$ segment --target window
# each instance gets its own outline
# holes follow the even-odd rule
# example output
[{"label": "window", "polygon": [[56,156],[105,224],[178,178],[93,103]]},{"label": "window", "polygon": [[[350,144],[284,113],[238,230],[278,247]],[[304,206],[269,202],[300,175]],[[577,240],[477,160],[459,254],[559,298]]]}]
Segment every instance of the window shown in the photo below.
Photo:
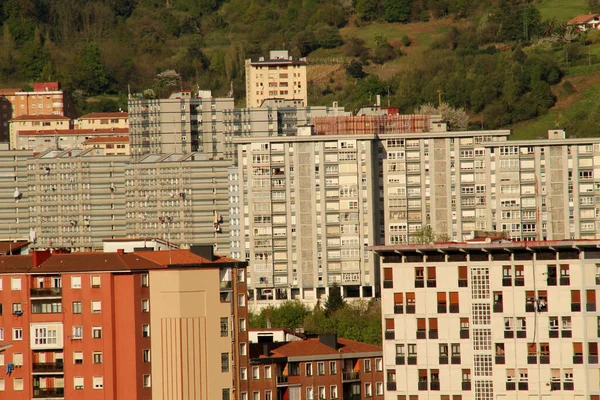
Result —
[{"label": "window", "polygon": [[371,372],[372,367],[371,364],[371,360],[369,359],[365,359],[364,362],[364,371],[367,372]]},{"label": "window", "polygon": [[272,371],[271,366],[265,366],[264,369],[265,379],[270,379],[272,378],[271,369]]},{"label": "window", "polygon": [[12,333],[12,339],[15,340],[23,340],[23,332],[22,328],[13,328]]},{"label": "window", "polygon": [[324,399],[322,400],[326,399],[326,390],[325,386],[319,386],[318,389],[318,398],[319,400]]},{"label": "window", "polygon": [[221,337],[227,337],[229,328],[228,327],[228,318],[226,317],[221,317],[220,319],[220,323]]},{"label": "window", "polygon": [[242,356],[246,356],[247,354],[247,344],[245,343],[240,343],[240,355]]},{"label": "window", "polygon": [[306,376],[313,376],[313,367],[312,362],[308,362],[304,365],[306,365]]},{"label": "window", "polygon": [[238,297],[238,306],[241,307],[245,306],[245,295],[243,294],[239,294]]},{"label": "window", "polygon": [[312,387],[307,387],[306,392],[306,398],[309,399],[314,399],[314,388]]},{"label": "window", "polygon": [[93,388],[96,389],[103,389],[103,377],[93,377]]},{"label": "window", "polygon": [[103,360],[103,356],[101,351],[95,351],[92,353],[93,357],[93,364],[102,364]]},{"label": "window", "polygon": [[14,378],[13,383],[13,390],[16,391],[23,391],[24,386],[24,382],[23,378]]},{"label": "window", "polygon": [[21,315],[22,313],[22,304],[20,303],[13,303],[12,305],[13,315]]},{"label": "window", "polygon": [[0,328],[0,341],[3,341],[4,339],[4,328]]},{"label": "window", "polygon": [[229,372],[229,353],[221,353],[221,371],[224,372]]},{"label": "window", "polygon": [[330,361],[329,366],[331,376],[332,375],[336,375],[337,373],[337,363],[334,361]]},{"label": "window", "polygon": [[318,375],[325,375],[325,363],[323,362],[318,362],[317,365]]},{"label": "window", "polygon": [[81,326],[73,326],[72,329],[72,339],[82,339],[83,337],[83,327]]},{"label": "window", "polygon": [[243,332],[246,331],[247,327],[246,326],[246,320],[244,319],[239,319],[239,330]]},{"label": "window", "polygon": [[376,370],[378,372],[384,371],[383,370],[383,362],[382,358],[378,358],[375,360]]},{"label": "window", "polygon": [[260,400],[260,392],[258,391],[254,391],[253,394],[253,400]]},{"label": "window", "polygon": [[368,397],[372,397],[372,384],[368,382],[369,383],[365,383],[365,396]]},{"label": "window", "polygon": [[0,378],[0,391],[5,391],[5,380],[4,378]]},{"label": "window", "polygon": [[91,307],[92,313],[100,313],[101,311],[101,301],[92,301],[91,303]]},{"label": "window", "polygon": [[21,278],[19,277],[15,277],[11,278],[11,290],[21,290]]},{"label": "window", "polygon": [[94,288],[100,288],[100,276],[91,276],[91,287]]},{"label": "window", "polygon": [[150,337],[150,335],[149,324],[143,324],[142,327],[142,336],[145,337]]},{"label": "window", "polygon": [[72,302],[72,313],[75,314],[81,314],[82,312],[82,305],[81,301],[76,301]]},{"label": "window", "polygon": [[97,339],[102,338],[102,328],[100,327],[92,327],[92,338]]},{"label": "window", "polygon": [[149,274],[145,273],[143,274],[141,274],[141,286],[144,287],[148,287],[149,285]]},{"label": "window", "polygon": [[74,364],[83,364],[83,352],[81,351],[74,351],[73,354],[73,358]]},{"label": "window", "polygon": [[74,377],[74,386],[75,390],[83,390],[84,386],[84,378],[82,377]]},{"label": "window", "polygon": [[142,312],[149,312],[149,299],[142,299]]},{"label": "window", "polygon": [[252,376],[253,380],[257,380],[260,379],[260,370],[258,366],[254,366],[252,369]]},{"label": "window", "polygon": [[330,398],[333,399],[337,399],[338,397],[338,390],[336,385],[332,385],[331,387],[330,385]]},{"label": "window", "polygon": [[148,388],[152,387],[151,386],[151,376],[149,375],[143,375],[143,387]]},{"label": "window", "polygon": [[148,363],[150,362],[150,349],[143,349],[143,362]]},{"label": "window", "polygon": [[57,345],[58,329],[55,327],[51,328],[49,327],[37,327],[33,329],[33,345]]},{"label": "window", "polygon": [[23,364],[23,353],[13,353],[13,364],[16,366],[22,366]]},{"label": "window", "polygon": [[244,381],[248,380],[247,379],[247,368],[245,367],[241,367],[240,370],[240,379]]},{"label": "window", "polygon": [[384,382],[377,382],[376,385],[376,395],[380,396],[384,394],[383,383]]},{"label": "window", "polygon": [[81,276],[72,276],[71,279],[71,288],[74,289],[80,289],[81,287]]}]

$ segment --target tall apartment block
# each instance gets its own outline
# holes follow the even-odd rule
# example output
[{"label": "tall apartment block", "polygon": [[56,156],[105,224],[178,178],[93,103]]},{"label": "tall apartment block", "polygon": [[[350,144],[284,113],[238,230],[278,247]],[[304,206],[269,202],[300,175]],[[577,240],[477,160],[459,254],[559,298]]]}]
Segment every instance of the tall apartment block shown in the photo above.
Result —
[{"label": "tall apartment block", "polygon": [[62,90],[59,82],[45,82],[41,83],[34,83],[32,92],[27,92],[20,89],[6,89],[0,90],[0,142],[8,142],[10,133],[8,123],[11,119],[25,115],[50,115],[65,116],[71,118],[75,118],[75,109],[70,94]]},{"label": "tall apartment block", "polygon": [[600,319],[597,308],[600,289],[600,240],[519,241],[483,239],[465,242],[376,246],[372,248],[382,259],[383,282],[382,303],[386,384],[386,399],[472,399],[481,400],[504,399],[568,399],[597,400],[600,395],[600,367],[598,363],[598,348],[600,341]]},{"label": "tall apartment block", "polygon": [[247,319],[245,273],[246,263],[213,255],[211,246],[184,250],[102,253],[51,254],[47,252],[35,252],[30,255],[0,256],[0,328],[0,366],[6,371],[0,378],[0,396],[9,399],[195,399],[238,399],[237,393],[247,389],[248,384],[237,379],[239,369],[248,367],[247,355],[238,351],[247,344]]},{"label": "tall apartment block", "polygon": [[258,61],[253,61],[248,58],[245,62],[246,90],[246,105],[248,108],[259,107],[267,99],[282,99],[301,100],[304,106],[308,106],[307,83],[307,66],[306,59],[302,58],[295,60],[290,56],[286,50],[270,51],[268,60],[261,56]]},{"label": "tall apartment block", "polygon": [[235,255],[250,260],[249,281],[251,297],[257,300],[273,300],[298,299],[314,301],[328,293],[328,288],[336,283],[342,286],[346,297],[372,297],[376,295],[378,269],[365,246],[379,243],[380,209],[377,187],[378,171],[373,161],[377,159],[377,149],[374,135],[313,135],[312,126],[298,127],[298,136],[247,137],[235,138],[233,142],[238,144],[238,168],[233,177],[237,191],[234,196],[236,203],[232,207],[232,240],[238,249]]},{"label": "tall apartment block", "polygon": [[234,151],[232,144],[223,137],[223,110],[234,108],[233,98],[214,98],[208,91],[193,92],[189,91],[173,92],[168,99],[140,99],[129,97],[129,117],[130,137],[133,157],[148,154],[189,153],[197,151],[208,154],[215,159],[228,159],[232,158]]}]

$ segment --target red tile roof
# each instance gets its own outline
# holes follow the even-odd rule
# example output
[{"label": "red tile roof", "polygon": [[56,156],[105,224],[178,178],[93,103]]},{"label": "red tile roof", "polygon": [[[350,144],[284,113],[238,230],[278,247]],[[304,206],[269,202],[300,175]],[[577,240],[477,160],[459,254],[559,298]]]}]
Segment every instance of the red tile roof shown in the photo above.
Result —
[{"label": "red tile roof", "polygon": [[81,116],[79,119],[94,119],[115,118],[126,118],[128,117],[128,113],[124,111],[120,111],[122,112],[104,112],[92,113]]},{"label": "red tile roof", "polygon": [[59,135],[106,135],[108,134],[117,136],[121,136],[129,133],[129,128],[99,128],[95,129],[87,128],[85,129],[65,129],[43,130],[24,130],[18,131],[18,136],[36,136]]},{"label": "red tile roof", "polygon": [[600,14],[588,14],[586,15],[580,15],[573,18],[568,21],[567,20],[567,25],[578,24],[584,24],[593,19],[600,16]]},{"label": "red tile roof", "polygon": [[39,120],[70,120],[70,118],[64,116],[49,114],[37,114],[33,115],[20,115],[10,120],[13,121],[19,121],[24,120],[22,121]]},{"label": "red tile roof", "polygon": [[143,252],[135,253],[140,256],[159,264],[164,265],[183,265],[206,264],[229,262],[237,262],[239,261],[231,258],[216,256],[214,261],[211,261],[196,254],[188,250],[176,249],[178,250],[171,250],[148,252]]},{"label": "red tile roof", "polygon": [[124,142],[128,143],[130,139],[126,136],[111,136],[105,137],[107,136],[103,137],[97,137],[89,139],[82,143],[85,143],[83,144],[96,143],[119,143]]},{"label": "red tile roof", "polygon": [[5,255],[3,254],[7,254],[11,252],[19,251],[23,248],[28,246],[30,242],[26,241],[0,241],[0,254]]},{"label": "red tile roof", "polygon": [[271,351],[274,357],[300,357],[307,356],[330,355],[353,353],[382,352],[382,347],[343,338],[337,338],[338,349],[336,350],[320,342],[319,338],[311,338],[306,340],[289,342]]},{"label": "red tile roof", "polygon": [[5,89],[0,89],[0,95],[13,95],[17,92],[19,92],[23,89],[19,88],[3,88]]}]

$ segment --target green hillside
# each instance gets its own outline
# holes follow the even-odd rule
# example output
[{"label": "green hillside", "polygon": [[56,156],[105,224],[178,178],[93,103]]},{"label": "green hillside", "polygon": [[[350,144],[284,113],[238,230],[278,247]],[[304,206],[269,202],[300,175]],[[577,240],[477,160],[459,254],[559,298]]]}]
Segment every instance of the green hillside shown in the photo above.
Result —
[{"label": "green hillside", "polygon": [[330,104],[335,100],[352,110],[374,101],[376,94],[408,114],[423,103],[437,103],[439,90],[444,101],[455,107],[465,108],[471,117],[473,128],[514,128],[515,137],[537,137],[542,126],[562,124],[574,135],[593,134],[597,129],[595,116],[598,108],[593,91],[600,63],[600,39],[597,33],[575,34],[563,24],[575,15],[599,10],[598,0],[304,0],[300,2],[292,0],[72,0],[64,3],[47,0],[4,0],[0,5],[0,85],[28,87],[37,80],[61,80],[65,89],[73,91],[80,112],[113,110],[126,105],[126,93],[130,90],[149,97],[165,95],[174,88],[206,88],[218,95],[228,94],[232,82],[237,106],[244,104],[244,59],[267,55],[268,50],[286,48],[294,57],[309,57],[309,99],[311,104]]}]

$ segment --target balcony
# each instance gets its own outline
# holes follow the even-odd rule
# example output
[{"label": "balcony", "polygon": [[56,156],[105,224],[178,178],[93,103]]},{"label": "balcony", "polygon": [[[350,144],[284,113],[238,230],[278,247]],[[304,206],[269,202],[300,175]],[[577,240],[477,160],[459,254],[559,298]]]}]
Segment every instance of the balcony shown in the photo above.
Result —
[{"label": "balcony", "polygon": [[467,279],[458,279],[458,287],[468,287],[468,283]]},{"label": "balcony", "polygon": [[460,332],[460,338],[463,339],[469,339],[470,335],[469,334],[469,330],[467,329],[461,329]]},{"label": "balcony", "polygon": [[586,311],[591,312],[592,312],[596,311],[596,303],[586,303]]},{"label": "balcony", "polygon": [[465,391],[470,391],[471,389],[471,381],[463,381],[462,384],[462,390]]},{"label": "balcony", "polygon": [[519,330],[515,333],[517,333],[517,338],[521,338],[522,339],[527,337],[527,332],[524,330]]},{"label": "balcony", "polygon": [[432,381],[430,384],[430,390],[435,391],[439,391],[440,389],[440,382],[438,381]]},{"label": "balcony", "polygon": [[547,286],[556,286],[557,284],[557,278],[555,277],[548,277],[547,280]]},{"label": "balcony", "polygon": [[595,355],[589,355],[588,358],[588,363],[591,364],[598,364],[598,356],[597,354]]},{"label": "balcony", "polygon": [[383,283],[383,287],[384,289],[388,289],[393,288],[393,281],[391,280],[384,280]]},{"label": "balcony", "polygon": [[537,364],[537,355],[528,355],[527,358],[527,363],[530,364]]},{"label": "balcony", "polygon": [[514,331],[510,330],[505,330],[504,333],[504,338],[514,338]]},{"label": "balcony", "polygon": [[56,288],[32,288],[30,289],[30,293],[31,297],[61,297],[62,295],[62,288],[58,288],[54,287]]},{"label": "balcony", "polygon": [[505,364],[505,355],[496,355],[495,358],[495,363],[498,364]]},{"label": "balcony", "polygon": [[403,305],[395,305],[394,308],[394,314],[402,314],[403,312]]},{"label": "balcony", "polygon": [[287,375],[283,375],[281,376],[277,376],[276,381],[277,386],[287,386],[288,384],[289,377]]},{"label": "balcony", "polygon": [[386,331],[385,334],[385,339],[388,340],[394,340],[395,338],[395,331],[391,330],[392,331]]},{"label": "balcony", "polygon": [[514,282],[515,286],[521,286],[519,287],[525,286],[525,281],[524,277],[515,277],[515,281]]},{"label": "balcony", "polygon": [[397,356],[396,355],[395,360],[396,365],[404,365],[405,363],[405,357],[403,356]]},{"label": "balcony", "polygon": [[557,330],[550,330],[549,333],[549,338],[558,338],[559,336],[559,331]]},{"label": "balcony", "polygon": [[503,303],[495,303],[493,306],[493,312],[499,312],[499,313],[503,312]]},{"label": "balcony", "polygon": [[455,355],[451,356],[451,364],[452,364],[456,365],[461,364],[461,356],[459,355]]},{"label": "balcony", "polygon": [[528,382],[518,382],[518,388],[520,391],[524,391],[528,390]]},{"label": "balcony", "polygon": [[550,364],[550,355],[548,354],[541,354],[540,357],[540,364]]},{"label": "balcony", "polygon": [[396,391],[396,382],[387,382],[387,383],[386,387],[387,391]]},{"label": "balcony", "polygon": [[436,286],[436,280],[434,279],[427,279],[427,287],[430,288],[435,288]]},{"label": "balcony", "polygon": [[409,314],[415,314],[416,310],[416,306],[414,305],[407,305],[406,308],[406,313]]},{"label": "balcony", "polygon": [[438,330],[429,330],[429,339],[438,339]]},{"label": "balcony", "polygon": [[581,304],[579,303],[571,303],[571,311],[573,312],[577,312],[581,311]]},{"label": "balcony", "polygon": [[560,285],[562,286],[566,286],[570,285],[570,277],[564,277],[564,276],[560,278]]},{"label": "balcony", "polygon": [[458,304],[456,305],[450,305],[449,310],[450,313],[459,313],[459,306]]},{"label": "balcony", "polygon": [[447,311],[447,309],[446,304],[438,304],[437,308],[437,312],[440,313],[446,313]]},{"label": "balcony", "polygon": [[427,381],[422,381],[418,382],[418,390],[425,391],[429,390],[428,389],[428,386]]},{"label": "balcony", "polygon": [[32,369],[33,373],[52,373],[63,372],[64,366],[63,362],[57,362],[55,363],[33,363],[32,365]]},{"label": "balcony", "polygon": [[407,359],[407,365],[417,365],[417,357],[416,355],[414,356],[409,355]]},{"label": "balcony", "polygon": [[556,391],[561,390],[561,383],[559,382],[551,382],[550,389],[552,391]]},{"label": "balcony", "polygon": [[415,288],[424,288],[424,280],[422,279],[415,279],[414,284]]},{"label": "balcony", "polygon": [[426,331],[423,329],[418,329],[416,333],[416,338],[419,339],[426,339]]},{"label": "balcony", "polygon": [[34,386],[33,393],[33,398],[63,398],[64,396],[64,388],[59,388],[45,389],[35,388]]},{"label": "balcony", "polygon": [[444,365],[448,364],[449,360],[449,357],[446,355],[442,356],[439,356],[439,363],[440,365]]},{"label": "balcony", "polygon": [[506,382],[506,390],[508,391],[512,391],[516,389],[516,383],[514,382]]},{"label": "balcony", "polygon": [[535,312],[535,307],[533,303],[526,303],[525,310],[527,312]]},{"label": "balcony", "polygon": [[571,338],[572,336],[572,331],[570,330],[562,330],[561,333],[562,337],[565,338]]},{"label": "balcony", "polygon": [[573,364],[583,364],[583,355],[581,354],[576,354],[578,355],[573,355]]},{"label": "balcony", "polygon": [[342,381],[344,382],[359,381],[360,379],[360,372],[357,372],[353,371],[351,372],[343,372],[342,375]]},{"label": "balcony", "polygon": [[233,285],[232,281],[220,281],[220,289],[223,290],[231,290]]},{"label": "balcony", "polygon": [[563,385],[563,390],[567,390],[571,391],[574,390],[574,383],[572,382],[564,382]]},{"label": "balcony", "polygon": [[512,286],[512,278],[510,277],[504,277],[502,280],[502,286]]}]

